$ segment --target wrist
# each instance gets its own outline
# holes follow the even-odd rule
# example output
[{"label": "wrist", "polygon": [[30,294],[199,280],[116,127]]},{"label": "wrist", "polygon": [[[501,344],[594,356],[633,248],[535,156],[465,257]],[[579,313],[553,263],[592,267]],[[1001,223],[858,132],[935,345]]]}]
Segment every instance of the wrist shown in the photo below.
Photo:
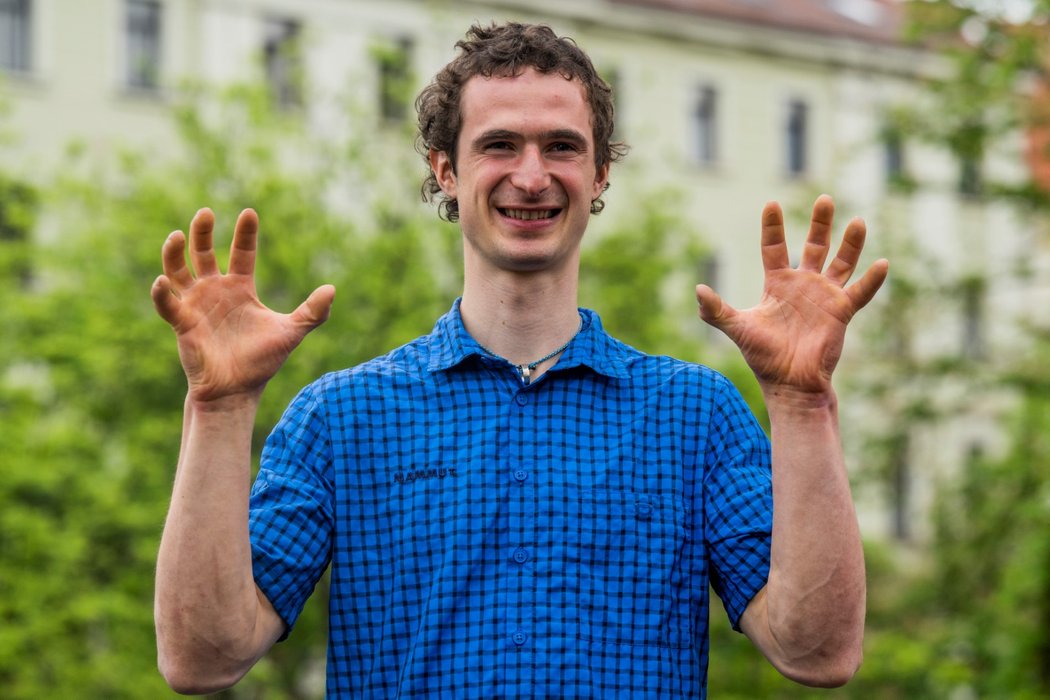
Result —
[{"label": "wrist", "polygon": [[260,402],[262,390],[239,393],[216,397],[198,396],[191,389],[188,393],[186,399],[186,409],[199,414],[232,414],[248,412],[254,415]]},{"label": "wrist", "polygon": [[777,410],[784,410],[794,412],[837,412],[837,397],[830,384],[823,390],[802,390],[795,387],[779,385],[760,384],[767,410],[771,413]]}]

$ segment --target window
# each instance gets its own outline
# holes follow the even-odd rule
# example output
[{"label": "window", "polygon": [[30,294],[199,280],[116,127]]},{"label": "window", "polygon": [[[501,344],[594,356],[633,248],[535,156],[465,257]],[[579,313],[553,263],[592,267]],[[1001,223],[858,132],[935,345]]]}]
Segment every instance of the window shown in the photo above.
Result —
[{"label": "window", "polygon": [[902,433],[890,438],[889,450],[890,468],[891,527],[892,534],[898,541],[909,541],[912,536],[911,510],[912,476],[910,462],[910,441],[907,433]]},{"label": "window", "polygon": [[702,86],[698,92],[695,105],[694,116],[694,124],[696,144],[695,156],[697,161],[702,165],[711,165],[717,162],[718,158],[718,94],[715,88],[710,86]]},{"label": "window", "polygon": [[905,171],[903,138],[899,130],[891,129],[886,132],[883,141],[884,167],[886,182],[895,183],[903,179]]},{"label": "window", "polygon": [[413,49],[411,39],[403,38],[391,45],[378,47],[375,51],[377,62],[379,85],[379,101],[380,113],[383,121],[394,124],[405,122],[408,116],[411,98],[412,82],[411,60]]},{"label": "window", "polygon": [[980,195],[982,190],[982,177],[980,161],[976,156],[962,156],[959,161],[959,171],[958,190],[960,194],[971,197],[975,197]]},{"label": "window", "polygon": [[961,286],[962,322],[962,354],[964,358],[971,360],[983,360],[986,356],[985,331],[985,309],[986,283],[983,278],[973,277],[963,281]]},{"label": "window", "polygon": [[281,18],[272,18],[266,21],[263,51],[266,75],[275,100],[279,105],[291,107],[302,104],[302,65],[300,43],[301,29],[299,23],[293,20]]},{"label": "window", "polygon": [[126,0],[126,39],[127,43],[126,81],[129,88],[156,89],[159,85],[161,58],[161,5],[155,0]]},{"label": "window", "polygon": [[787,171],[790,176],[800,176],[806,174],[808,167],[808,130],[809,110],[808,106],[804,101],[795,99],[788,103],[785,133],[786,149],[786,163]]},{"label": "window", "polygon": [[31,68],[31,9],[30,0],[0,0],[0,68],[16,71],[28,72]]},{"label": "window", "polygon": [[909,174],[906,150],[906,133],[901,127],[891,123],[886,125],[881,132],[882,161],[884,181],[889,191],[901,194],[908,194],[914,192],[917,188],[917,181]]},{"label": "window", "polygon": [[984,147],[989,137],[989,130],[982,115],[974,115],[967,118],[952,130],[949,143],[959,166],[957,188],[959,194],[969,197],[977,197],[982,194],[984,187]]}]

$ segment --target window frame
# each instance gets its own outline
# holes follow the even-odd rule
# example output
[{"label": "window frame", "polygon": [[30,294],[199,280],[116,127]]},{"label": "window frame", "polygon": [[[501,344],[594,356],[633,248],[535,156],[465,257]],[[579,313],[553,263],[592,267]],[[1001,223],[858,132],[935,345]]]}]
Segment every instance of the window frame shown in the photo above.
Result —
[{"label": "window frame", "polygon": [[791,96],[786,101],[784,110],[783,137],[784,171],[790,179],[801,179],[806,177],[811,173],[812,147],[812,109],[810,101],[800,96]]},{"label": "window frame", "polygon": [[722,126],[721,116],[723,103],[721,92],[713,82],[704,82],[697,87],[692,104],[691,119],[693,142],[693,161],[702,167],[709,168],[716,166],[721,162]]},{"label": "window frame", "polygon": [[34,9],[32,0],[0,0],[0,31],[5,41],[0,43],[8,43],[10,48],[0,52],[0,70],[15,73],[28,74],[34,70],[33,42]]},{"label": "window frame", "polygon": [[292,108],[302,106],[304,102],[303,87],[302,23],[297,17],[272,15],[264,18],[262,56],[265,78],[277,105],[286,108]]},{"label": "window frame", "polygon": [[406,35],[384,41],[374,47],[373,54],[375,62],[379,119],[383,124],[392,125],[404,124],[410,120],[412,99],[409,94],[399,94],[407,84],[411,85],[414,80],[414,71],[413,64],[416,42],[410,37]]},{"label": "window frame", "polygon": [[[124,23],[125,55],[123,77],[123,85],[130,90],[149,92],[160,90],[163,69],[164,21],[164,4],[159,0],[124,0]],[[140,17],[135,14],[140,9],[145,12]]]}]

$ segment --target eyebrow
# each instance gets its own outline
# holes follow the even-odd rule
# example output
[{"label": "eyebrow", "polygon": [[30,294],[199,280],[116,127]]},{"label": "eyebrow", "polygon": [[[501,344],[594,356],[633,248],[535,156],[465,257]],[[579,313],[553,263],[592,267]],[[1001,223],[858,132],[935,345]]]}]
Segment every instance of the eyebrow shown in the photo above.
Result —
[{"label": "eyebrow", "polygon": [[[583,148],[587,146],[586,136],[574,129],[555,129],[541,133],[540,137],[545,141],[566,141],[571,142],[578,147]],[[472,143],[476,146],[486,142],[505,140],[514,141],[522,139],[522,134],[507,129],[491,129],[479,135]]]}]

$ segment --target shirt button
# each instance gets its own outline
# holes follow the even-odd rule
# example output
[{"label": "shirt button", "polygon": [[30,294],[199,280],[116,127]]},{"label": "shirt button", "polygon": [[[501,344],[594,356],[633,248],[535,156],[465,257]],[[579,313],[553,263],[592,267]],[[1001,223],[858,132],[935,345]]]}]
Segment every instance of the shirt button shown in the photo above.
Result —
[{"label": "shirt button", "polygon": [[515,550],[513,554],[513,560],[519,564],[523,564],[528,561],[529,557],[529,552],[524,548],[520,547]]},{"label": "shirt button", "polygon": [[528,471],[522,469],[514,470],[513,477],[517,482],[522,483],[526,481],[528,477]]},{"label": "shirt button", "polygon": [[647,520],[651,518],[653,511],[653,507],[650,503],[644,502],[637,502],[635,512],[636,518],[642,520]]},{"label": "shirt button", "polygon": [[527,405],[529,400],[527,395],[523,394],[524,393],[520,393],[515,396],[515,401],[519,406],[523,406]]},{"label": "shirt button", "polygon": [[522,630],[518,630],[513,633],[511,637],[514,644],[520,647],[526,643],[528,639],[528,635]]}]

